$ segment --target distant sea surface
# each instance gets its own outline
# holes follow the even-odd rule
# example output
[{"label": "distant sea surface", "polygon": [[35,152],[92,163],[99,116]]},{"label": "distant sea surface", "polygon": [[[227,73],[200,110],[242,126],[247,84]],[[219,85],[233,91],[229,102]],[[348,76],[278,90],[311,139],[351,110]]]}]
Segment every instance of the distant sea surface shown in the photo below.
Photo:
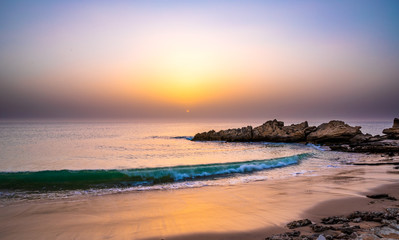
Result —
[{"label": "distant sea surface", "polygon": [[[255,119],[247,120],[224,120],[191,121],[175,120],[90,121],[44,120],[40,121],[4,120],[0,122],[0,198],[17,199],[36,197],[67,197],[82,194],[111,194],[117,192],[202,187],[216,185],[236,184],[252,181],[265,181],[296,176],[301,174],[316,175],[320,171],[330,168],[344,167],[345,162],[356,161],[358,154],[341,153],[326,151],[321,147],[313,145],[259,142],[253,143],[195,142],[191,140],[195,133],[213,129],[218,130],[251,125],[255,127],[262,124],[264,120]],[[392,127],[392,120],[380,121],[353,121],[345,121],[354,126],[362,126],[363,133],[380,134],[384,128]],[[310,125],[317,125],[325,121],[309,121]],[[286,121],[286,124],[298,123],[301,121]]]}]

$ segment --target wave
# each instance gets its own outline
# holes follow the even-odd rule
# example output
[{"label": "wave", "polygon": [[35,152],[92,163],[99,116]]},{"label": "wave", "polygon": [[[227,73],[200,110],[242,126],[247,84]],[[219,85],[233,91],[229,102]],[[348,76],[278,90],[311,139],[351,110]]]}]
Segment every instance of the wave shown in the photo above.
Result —
[{"label": "wave", "polygon": [[149,138],[158,139],[180,139],[191,140],[194,138],[191,136],[152,136]]},{"label": "wave", "polygon": [[282,167],[297,164],[303,159],[307,158],[312,154],[306,153],[280,158],[239,162],[219,163],[155,168],[132,169],[90,170],[66,170],[27,172],[0,172],[0,189],[17,190],[47,191],[85,189],[99,189],[117,187],[130,187],[134,186],[159,184],[213,177],[219,177],[231,174],[240,173],[249,173],[262,170]]},{"label": "wave", "polygon": [[326,147],[318,145],[313,144],[311,143],[307,143],[306,145],[311,147],[317,150],[322,151],[326,151]]}]

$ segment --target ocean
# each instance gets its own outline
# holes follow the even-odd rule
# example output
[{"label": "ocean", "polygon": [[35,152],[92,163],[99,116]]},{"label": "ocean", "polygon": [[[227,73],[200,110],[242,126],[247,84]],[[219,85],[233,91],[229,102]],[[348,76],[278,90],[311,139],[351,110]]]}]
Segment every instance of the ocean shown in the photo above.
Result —
[{"label": "ocean", "polygon": [[[327,151],[319,146],[313,145],[260,142],[238,143],[214,142],[195,142],[191,140],[195,133],[213,129],[217,130],[240,127],[249,125],[256,126],[261,125],[265,120],[260,119],[240,120],[217,120],[133,120],[129,121],[81,120],[20,120],[16,121],[4,120],[0,122],[0,199],[10,202],[30,199],[71,198],[78,196],[104,195],[117,193],[190,188],[203,188],[208,186],[231,185],[256,181],[272,181],[278,179],[290,178],[300,175],[317,176],[320,172],[333,168],[344,168],[348,162],[356,161],[358,154],[342,153]],[[391,127],[392,121],[351,120],[346,122],[351,125],[362,126],[363,133],[380,134],[384,128]],[[327,121],[316,120],[308,122],[311,126]],[[286,121],[286,125],[301,121]]]}]

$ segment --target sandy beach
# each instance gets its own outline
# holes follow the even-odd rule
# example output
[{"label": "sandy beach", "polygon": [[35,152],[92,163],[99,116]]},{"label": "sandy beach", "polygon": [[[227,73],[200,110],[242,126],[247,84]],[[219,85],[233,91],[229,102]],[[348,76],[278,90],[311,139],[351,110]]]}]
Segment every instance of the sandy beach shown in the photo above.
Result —
[{"label": "sandy beach", "polygon": [[[350,166],[339,168],[327,169],[314,176],[307,174],[287,178],[246,183],[227,186],[212,186],[199,188],[136,192],[98,196],[82,196],[69,199],[42,200],[30,200],[11,204],[4,200],[0,209],[0,239],[205,239],[262,239],[272,234],[288,231],[285,226],[288,222],[306,217],[316,221],[325,216],[345,214],[357,210],[370,210],[382,208],[384,201],[379,201],[375,204],[370,204],[370,200],[365,195],[371,191],[388,193],[399,198],[398,174],[392,171],[392,165],[370,166]],[[367,159],[373,159],[372,155]]]}]

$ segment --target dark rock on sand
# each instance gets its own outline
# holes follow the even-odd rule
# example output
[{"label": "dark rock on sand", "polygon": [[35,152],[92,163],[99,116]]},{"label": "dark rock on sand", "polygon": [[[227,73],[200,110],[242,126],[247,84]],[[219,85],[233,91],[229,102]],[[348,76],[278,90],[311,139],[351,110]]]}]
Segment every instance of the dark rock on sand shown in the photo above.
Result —
[{"label": "dark rock on sand", "polygon": [[384,129],[383,132],[385,134],[387,134],[388,138],[391,139],[399,139],[399,118],[395,118],[394,121],[393,126],[392,128]]},{"label": "dark rock on sand", "polygon": [[323,224],[341,224],[349,222],[349,219],[345,217],[333,216],[330,217],[322,218],[321,221]]},{"label": "dark rock on sand", "polygon": [[362,134],[360,130],[360,126],[353,127],[346,124],[342,121],[333,120],[328,123],[324,123],[317,127],[315,131],[311,132],[307,137],[308,142],[323,143],[333,143],[338,142],[342,143],[345,142],[349,143],[351,138],[353,138],[357,135]]},{"label": "dark rock on sand", "polygon": [[348,214],[348,219],[354,219],[361,218],[363,222],[364,221],[381,222],[385,215],[384,212],[365,212],[358,211],[354,212],[349,215]]},{"label": "dark rock on sand", "polygon": [[292,229],[305,226],[310,225],[313,223],[308,219],[301,219],[303,220],[293,221],[287,224],[287,227],[290,229]]},{"label": "dark rock on sand", "polygon": [[377,199],[383,199],[392,200],[396,201],[397,200],[396,198],[391,196],[387,194],[375,194],[373,195],[367,195],[368,198]]},{"label": "dark rock on sand", "polygon": [[386,239],[399,239],[399,230],[397,229],[385,226],[383,227],[376,227],[374,230],[375,235],[376,235],[381,238]]},{"label": "dark rock on sand", "polygon": [[332,227],[328,226],[319,225],[315,224],[312,224],[311,227],[312,230],[317,233],[322,232],[333,229]]},{"label": "dark rock on sand", "polygon": [[295,231],[291,232],[288,232],[280,234],[276,234],[270,237],[265,238],[265,240],[276,240],[285,239],[289,240],[294,239],[300,236],[301,232],[299,231]]},{"label": "dark rock on sand", "polygon": [[341,227],[336,228],[336,230],[338,230],[345,234],[350,235],[356,231],[361,229],[360,226],[357,225],[351,226],[347,223],[346,223]]},{"label": "dark rock on sand", "polygon": [[386,209],[387,213],[388,213],[392,215],[398,215],[399,217],[399,208],[388,208]]},{"label": "dark rock on sand", "polygon": [[[399,208],[392,207],[390,208],[386,208],[385,211],[377,212],[366,211],[364,212],[356,211],[345,217],[339,216],[334,216],[323,218],[321,224],[308,224],[311,220],[305,219],[291,222],[286,226],[299,227],[304,227],[301,229],[305,234],[301,236],[299,231],[289,232],[281,234],[276,234],[264,239],[267,240],[275,240],[279,239],[288,240],[306,240],[345,239],[369,240],[386,239],[399,239]],[[360,221],[373,222],[377,222],[377,225],[375,224],[364,223],[360,225],[351,225],[346,221],[350,220],[360,222]],[[341,226],[334,225],[339,223],[344,222]],[[326,223],[330,225],[322,225]]]}]

